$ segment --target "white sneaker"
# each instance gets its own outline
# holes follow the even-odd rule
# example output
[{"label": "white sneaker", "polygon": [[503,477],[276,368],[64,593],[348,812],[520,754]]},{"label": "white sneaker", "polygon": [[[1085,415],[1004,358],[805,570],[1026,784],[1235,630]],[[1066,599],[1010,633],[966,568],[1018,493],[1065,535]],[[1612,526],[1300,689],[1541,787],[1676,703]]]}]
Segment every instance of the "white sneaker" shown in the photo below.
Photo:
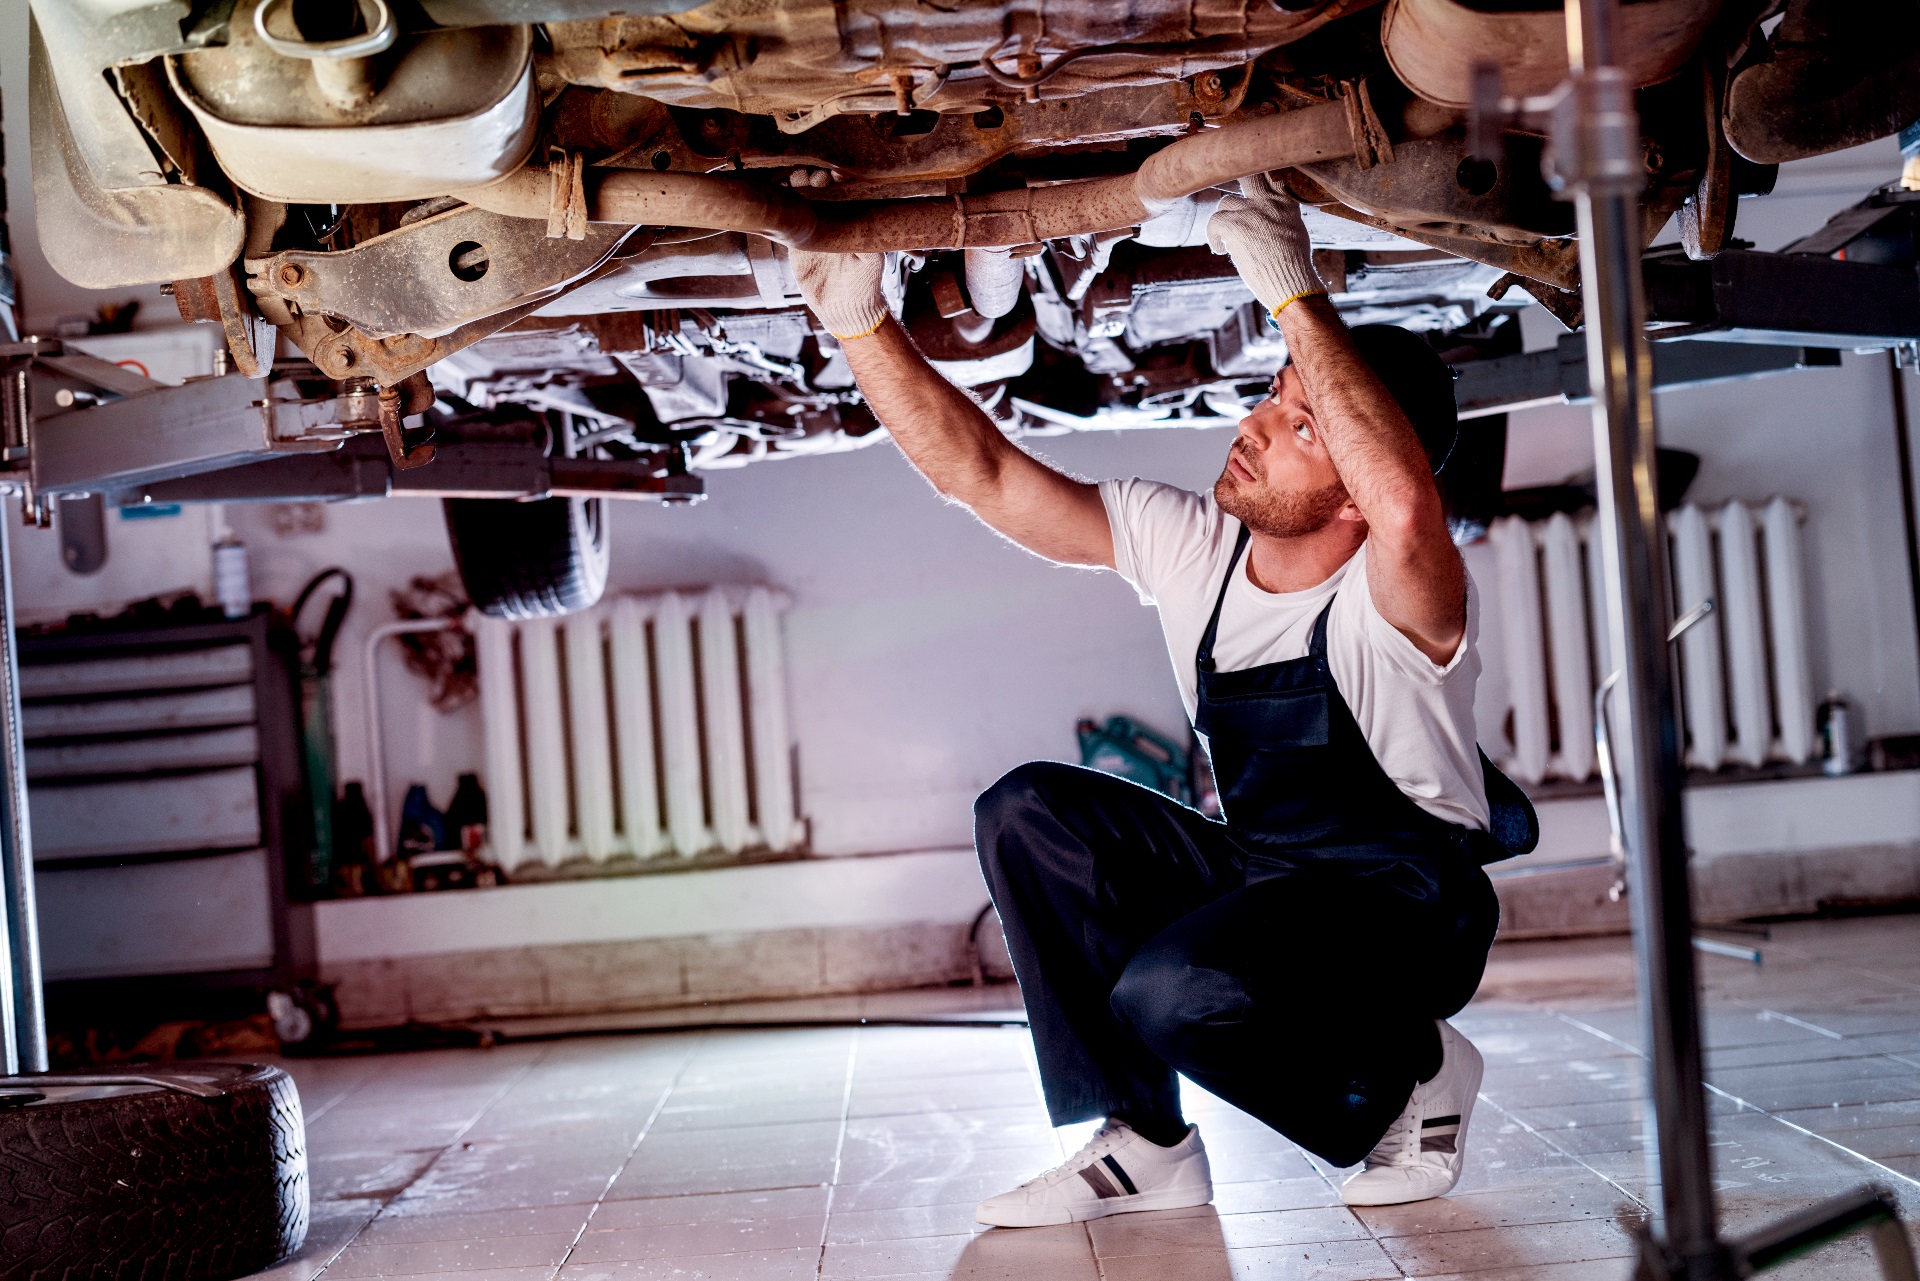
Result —
[{"label": "white sneaker", "polygon": [[1442,1066],[1433,1079],[1416,1087],[1407,1106],[1366,1159],[1363,1169],[1346,1180],[1341,1191],[1346,1205],[1377,1206],[1415,1202],[1443,1195],[1453,1188],[1461,1175],[1468,1124],[1484,1072],[1483,1058],[1472,1043],[1444,1021],[1437,1021],[1443,1052]]},{"label": "white sneaker", "polygon": [[1209,1164],[1197,1127],[1190,1124],[1186,1138],[1172,1148],[1163,1148],[1142,1137],[1123,1122],[1110,1120],[1069,1160],[1010,1191],[981,1201],[975,1214],[978,1222],[1003,1228],[1065,1224],[1126,1212],[1203,1206],[1213,1197]]}]

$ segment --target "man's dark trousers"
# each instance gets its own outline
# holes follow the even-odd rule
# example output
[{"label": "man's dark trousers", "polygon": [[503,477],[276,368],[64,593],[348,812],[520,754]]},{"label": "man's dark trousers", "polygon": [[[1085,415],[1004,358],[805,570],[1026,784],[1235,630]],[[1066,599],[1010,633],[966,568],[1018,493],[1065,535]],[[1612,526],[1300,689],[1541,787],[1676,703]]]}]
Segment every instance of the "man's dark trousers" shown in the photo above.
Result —
[{"label": "man's dark trousers", "polygon": [[1109,1115],[1167,1119],[1179,1116],[1177,1071],[1338,1167],[1359,1163],[1404,1108],[1418,1079],[1438,1067],[1435,1022],[1463,1008],[1478,985],[1499,915],[1486,874],[1454,845],[1436,841],[1394,849],[1271,852],[1159,793],[1089,769],[1038,761],[1011,771],[980,797],[975,810],[977,847],[1025,1000],[1051,1119],[1057,1126]]}]

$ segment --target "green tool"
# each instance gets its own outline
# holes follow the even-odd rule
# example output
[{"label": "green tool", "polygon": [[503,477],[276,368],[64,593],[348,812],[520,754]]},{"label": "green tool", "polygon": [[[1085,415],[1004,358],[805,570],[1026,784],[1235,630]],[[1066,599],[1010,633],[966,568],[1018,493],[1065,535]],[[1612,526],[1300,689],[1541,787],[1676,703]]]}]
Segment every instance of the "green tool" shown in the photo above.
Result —
[{"label": "green tool", "polygon": [[336,566],[321,571],[302,588],[291,610],[291,619],[297,634],[301,614],[318,589],[329,580],[338,577],[341,590],[328,603],[317,633],[310,640],[301,636],[300,691],[302,737],[311,816],[312,843],[305,890],[310,897],[323,897],[332,891],[333,811],[335,800],[334,736],[331,720],[330,681],[333,648],[353,597],[353,579],[344,569]]},{"label": "green tool", "polygon": [[1188,749],[1125,716],[1112,716],[1101,726],[1090,720],[1082,720],[1075,727],[1084,766],[1131,780],[1190,805],[1193,801]]}]

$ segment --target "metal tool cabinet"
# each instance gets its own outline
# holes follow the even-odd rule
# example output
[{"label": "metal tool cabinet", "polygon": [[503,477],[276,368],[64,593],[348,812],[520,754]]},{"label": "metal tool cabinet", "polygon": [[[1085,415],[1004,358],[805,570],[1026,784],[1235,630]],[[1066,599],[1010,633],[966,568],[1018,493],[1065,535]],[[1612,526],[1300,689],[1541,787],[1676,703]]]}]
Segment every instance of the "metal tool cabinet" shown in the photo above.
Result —
[{"label": "metal tool cabinet", "polygon": [[288,900],[308,853],[297,713],[294,637],[263,611],[243,620],[178,626],[107,628],[19,637],[24,736],[45,975],[56,998],[146,1004],[156,1013],[184,990],[283,987],[312,974],[311,906]]}]

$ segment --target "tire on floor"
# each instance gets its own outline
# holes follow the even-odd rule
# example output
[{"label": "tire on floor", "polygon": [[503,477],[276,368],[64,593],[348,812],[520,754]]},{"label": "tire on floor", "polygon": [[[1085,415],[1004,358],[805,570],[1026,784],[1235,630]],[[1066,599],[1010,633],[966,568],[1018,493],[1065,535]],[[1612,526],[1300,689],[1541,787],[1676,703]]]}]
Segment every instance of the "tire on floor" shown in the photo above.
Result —
[{"label": "tire on floor", "polygon": [[262,1269],[300,1249],[308,1228],[309,1194],[304,1127],[294,1080],[276,1067],[222,1062],[185,1062],[130,1069],[127,1075],[149,1078],[149,1084],[97,1086],[70,1084],[59,1074],[0,1089],[0,1281],[224,1281]]}]

